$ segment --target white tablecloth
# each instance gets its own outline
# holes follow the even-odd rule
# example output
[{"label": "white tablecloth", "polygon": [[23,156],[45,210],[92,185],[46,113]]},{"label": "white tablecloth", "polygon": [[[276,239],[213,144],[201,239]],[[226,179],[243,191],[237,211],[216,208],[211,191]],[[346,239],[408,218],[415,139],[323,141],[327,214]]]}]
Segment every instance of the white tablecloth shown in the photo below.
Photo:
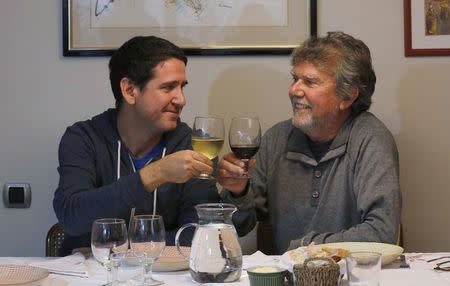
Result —
[{"label": "white tablecloth", "polygon": [[[381,286],[441,286],[450,285],[450,272],[440,272],[433,270],[436,262],[428,263],[425,261],[433,258],[448,255],[450,256],[450,253],[430,253],[424,254],[413,253],[405,255],[412,268],[407,269],[399,268],[396,262],[381,270]],[[42,281],[42,286],[96,286],[103,285],[106,280],[106,273],[102,266],[91,257],[84,262],[88,270],[90,278],[85,278],[52,274]],[[154,272],[154,278],[165,281],[166,285],[200,285],[192,280],[188,271],[179,271],[175,272]],[[265,256],[259,252],[251,256],[244,256],[243,268],[262,263],[268,264],[277,262],[278,257],[274,256]],[[44,261],[52,258],[24,257],[0,257],[0,264],[31,264],[35,262]],[[218,284],[211,284],[209,285],[248,286],[249,282],[247,272],[243,271],[240,281],[234,283]],[[345,281],[340,285],[346,285]]]}]

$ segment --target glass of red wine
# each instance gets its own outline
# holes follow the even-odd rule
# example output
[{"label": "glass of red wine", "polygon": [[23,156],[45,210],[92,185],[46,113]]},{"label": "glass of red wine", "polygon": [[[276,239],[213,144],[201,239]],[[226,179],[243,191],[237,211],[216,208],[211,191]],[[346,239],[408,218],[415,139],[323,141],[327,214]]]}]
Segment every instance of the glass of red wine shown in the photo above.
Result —
[{"label": "glass of red wine", "polygon": [[234,117],[231,122],[229,133],[229,141],[230,147],[235,156],[242,160],[245,164],[244,169],[244,174],[241,176],[244,178],[250,178],[248,170],[249,165],[249,161],[257,152],[259,148],[261,140],[261,128],[260,123],[258,118],[252,118]]}]

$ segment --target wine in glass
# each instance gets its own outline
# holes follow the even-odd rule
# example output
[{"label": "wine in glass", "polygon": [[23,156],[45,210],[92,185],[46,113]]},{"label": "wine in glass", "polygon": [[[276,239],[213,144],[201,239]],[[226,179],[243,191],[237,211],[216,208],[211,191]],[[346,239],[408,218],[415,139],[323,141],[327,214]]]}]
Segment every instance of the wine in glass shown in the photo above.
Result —
[{"label": "wine in glass", "polygon": [[156,280],[152,276],[152,267],[154,262],[161,254],[165,247],[165,230],[162,216],[158,215],[139,215],[131,217],[129,228],[130,245],[132,250],[143,253],[144,255],[144,278],[143,285],[147,286],[152,285],[161,285],[165,282]]},{"label": "wine in glass", "polygon": [[229,132],[229,141],[230,147],[235,156],[242,160],[244,163],[244,174],[241,176],[248,179],[250,176],[248,172],[249,165],[249,161],[257,152],[259,148],[261,140],[261,130],[260,123],[258,118],[246,118],[236,117],[232,119]]},{"label": "wine in glass", "polygon": [[98,219],[93,222],[91,236],[91,246],[92,252],[97,261],[101,263],[107,269],[107,283],[114,284],[116,279],[117,278],[111,276],[111,265],[110,256],[112,253],[125,252],[128,248],[128,238],[125,220],[116,218],[106,218],[102,219]]},{"label": "wine in glass", "polygon": [[[201,153],[207,157],[211,160],[216,157],[217,157],[223,145],[224,141],[224,123],[222,118],[208,117],[196,117],[194,121],[192,135],[192,146],[194,151]],[[196,178],[205,179],[214,179],[214,177],[206,173],[202,173]]]}]

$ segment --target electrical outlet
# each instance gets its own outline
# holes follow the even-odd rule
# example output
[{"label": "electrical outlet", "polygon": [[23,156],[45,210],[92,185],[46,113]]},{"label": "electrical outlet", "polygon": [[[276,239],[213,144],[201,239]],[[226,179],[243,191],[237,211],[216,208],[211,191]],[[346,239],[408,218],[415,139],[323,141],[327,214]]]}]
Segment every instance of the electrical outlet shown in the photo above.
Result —
[{"label": "electrical outlet", "polygon": [[31,188],[30,184],[26,183],[5,183],[3,189],[3,202],[6,208],[29,208],[31,204]]}]

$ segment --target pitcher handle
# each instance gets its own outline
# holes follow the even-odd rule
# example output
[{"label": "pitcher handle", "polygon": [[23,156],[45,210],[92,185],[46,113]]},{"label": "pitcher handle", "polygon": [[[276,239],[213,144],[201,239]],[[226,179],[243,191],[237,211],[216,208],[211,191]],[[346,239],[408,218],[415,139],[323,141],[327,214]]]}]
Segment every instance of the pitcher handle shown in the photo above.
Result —
[{"label": "pitcher handle", "polygon": [[179,253],[184,259],[189,260],[189,256],[188,258],[181,250],[179,243],[179,237],[181,233],[185,228],[190,227],[196,227],[199,225],[196,223],[190,223],[183,225],[177,232],[175,238],[175,244]]}]

